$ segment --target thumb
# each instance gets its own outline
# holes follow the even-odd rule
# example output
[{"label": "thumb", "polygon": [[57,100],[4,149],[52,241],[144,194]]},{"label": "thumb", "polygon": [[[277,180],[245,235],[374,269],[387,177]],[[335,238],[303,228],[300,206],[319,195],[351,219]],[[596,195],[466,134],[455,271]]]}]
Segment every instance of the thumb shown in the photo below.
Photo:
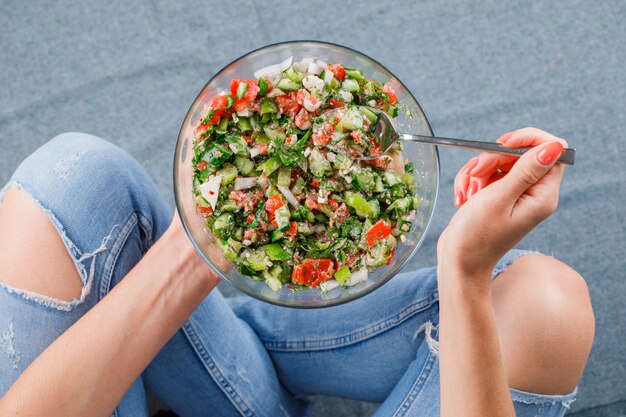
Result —
[{"label": "thumb", "polygon": [[510,199],[514,201],[548,173],[564,150],[564,146],[559,142],[549,142],[536,147],[528,151],[518,159],[506,176],[496,183],[501,189],[499,190],[506,199]]}]

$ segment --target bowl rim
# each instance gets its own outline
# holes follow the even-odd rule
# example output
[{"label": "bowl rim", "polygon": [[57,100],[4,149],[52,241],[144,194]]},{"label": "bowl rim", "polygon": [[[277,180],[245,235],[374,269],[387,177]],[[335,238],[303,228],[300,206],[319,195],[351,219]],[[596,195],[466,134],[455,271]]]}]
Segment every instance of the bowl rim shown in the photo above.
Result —
[{"label": "bowl rim", "polygon": [[183,119],[178,134],[174,154],[173,169],[172,169],[174,196],[177,213],[186,234],[195,250],[210,268],[221,280],[228,283],[252,298],[271,304],[283,307],[302,309],[312,309],[332,307],[356,300],[371,293],[393,279],[397,274],[413,257],[421,246],[429,231],[438,201],[441,170],[440,157],[438,147],[434,146],[435,156],[437,168],[436,172],[434,196],[432,210],[423,232],[414,249],[410,254],[398,267],[395,272],[387,278],[374,283],[362,292],[350,297],[333,299],[321,304],[295,304],[280,300],[266,298],[249,288],[230,279],[217,268],[207,259],[191,234],[185,217],[182,213],[176,183],[176,176],[179,153],[179,144],[186,122],[189,117],[194,104],[212,81],[232,65],[250,55],[262,50],[283,45],[296,44],[318,44],[324,46],[329,46],[346,50],[361,55],[375,63],[394,77],[397,81],[408,93],[423,116],[429,136],[435,136],[429,121],[420,104],[408,87],[385,66],[377,60],[362,52],[348,46],[326,41],[310,40],[290,40],[269,44],[250,51],[230,61],[210,77],[195,97]]}]

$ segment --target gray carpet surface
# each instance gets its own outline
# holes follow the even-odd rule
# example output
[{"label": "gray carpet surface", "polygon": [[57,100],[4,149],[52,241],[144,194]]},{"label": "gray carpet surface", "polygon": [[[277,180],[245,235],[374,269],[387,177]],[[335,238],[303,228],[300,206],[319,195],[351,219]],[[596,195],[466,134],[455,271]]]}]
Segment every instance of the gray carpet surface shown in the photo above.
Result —
[{"label": "gray carpet surface", "polygon": [[[196,94],[215,72],[242,54],[267,44],[292,39],[319,39],[347,45],[378,59],[400,78],[418,98],[437,135],[493,140],[506,131],[532,124],[566,138],[578,151],[577,165],[567,171],[558,212],[526,238],[521,246],[554,255],[576,268],[588,281],[597,319],[596,341],[572,411],[578,416],[600,415],[603,406],[612,416],[626,413],[625,279],[626,260],[626,165],[624,161],[626,117],[626,2],[618,0],[524,1],[485,0],[477,3],[460,0],[387,2],[321,1],[306,5],[296,2],[279,2],[107,1],[36,1],[3,0],[0,4],[0,183],[4,183],[22,159],[59,132],[83,131],[109,139],[137,158],[155,178],[165,199],[173,205],[171,173],[173,148],[181,122]],[[453,175],[473,153],[446,149],[441,150],[442,171],[440,199],[427,240],[407,269],[434,264],[436,239],[453,213],[452,190]],[[361,416],[370,414],[375,407],[348,401],[317,399],[318,415]]]}]

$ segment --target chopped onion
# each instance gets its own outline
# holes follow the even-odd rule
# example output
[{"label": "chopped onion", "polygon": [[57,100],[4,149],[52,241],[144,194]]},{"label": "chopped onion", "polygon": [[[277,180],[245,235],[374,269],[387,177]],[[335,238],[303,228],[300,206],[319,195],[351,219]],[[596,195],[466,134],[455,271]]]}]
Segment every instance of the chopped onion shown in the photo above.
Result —
[{"label": "chopped onion", "polygon": [[269,186],[269,182],[267,178],[267,176],[265,176],[265,173],[257,178],[258,184],[264,189],[268,187]]},{"label": "chopped onion", "polygon": [[320,233],[325,231],[326,229],[324,225],[322,224],[315,224],[310,227],[311,232],[316,233]]},{"label": "chopped onion", "polygon": [[307,147],[304,151],[303,153],[304,157],[308,157],[309,153],[310,155],[311,148],[309,148]]},{"label": "chopped onion", "polygon": [[331,135],[331,140],[333,143],[336,142],[341,139],[342,135],[342,133],[338,131],[334,131]]},{"label": "chopped onion", "polygon": [[325,293],[333,290],[339,287],[341,287],[340,286],[339,282],[333,279],[331,280],[324,281],[319,284],[322,293]]},{"label": "chopped onion", "polygon": [[316,63],[311,62],[308,67],[306,71],[310,74],[319,75],[323,71],[323,67],[318,66]]},{"label": "chopped onion", "polygon": [[259,149],[255,147],[254,147],[250,149],[250,155],[253,159],[261,153]]},{"label": "chopped onion", "polygon": [[302,82],[304,87],[310,90],[313,88],[321,92],[324,86],[324,81],[315,75],[308,75],[303,78]]},{"label": "chopped onion", "polygon": [[242,117],[248,117],[249,115],[249,111],[247,107],[245,109],[239,112],[237,112],[237,116]]},{"label": "chopped onion", "polygon": [[346,280],[345,285],[350,286],[352,286],[364,281],[367,280],[368,276],[368,272],[366,268],[363,268],[355,272],[351,273],[350,277]]},{"label": "chopped onion", "polygon": [[258,79],[259,78],[266,76],[271,78],[276,75],[280,75],[283,71],[290,67],[292,63],[293,57],[290,57],[285,60],[279,64],[270,65],[260,69],[254,72],[254,77]]},{"label": "chopped onion", "polygon": [[293,64],[294,68],[299,71],[301,72],[305,72],[310,64],[313,62],[313,58],[307,57],[298,62]]},{"label": "chopped onion", "polygon": [[281,65],[281,70],[284,71],[288,69],[292,64],[293,60],[293,56],[290,56],[282,62],[281,61],[280,67]]},{"label": "chopped onion", "polygon": [[233,152],[233,153],[237,154],[238,151],[236,145],[233,143],[229,143],[229,147]]},{"label": "chopped onion", "polygon": [[271,92],[267,94],[267,97],[272,97],[281,96],[286,94],[283,90],[276,88],[274,88]]},{"label": "chopped onion", "polygon": [[301,205],[295,196],[289,188],[284,186],[277,186],[278,189],[283,195],[286,199],[294,208],[297,208]]},{"label": "chopped onion", "polygon": [[324,77],[324,81],[326,84],[330,84],[332,81],[334,77],[334,75],[332,71],[325,71]]},{"label": "chopped onion", "polygon": [[236,178],[234,184],[234,189],[237,191],[251,188],[257,185],[259,180],[255,177],[245,177],[243,178]]},{"label": "chopped onion", "polygon": [[339,90],[339,94],[341,95],[342,99],[348,102],[352,101],[353,100],[353,96],[352,93],[344,90]]},{"label": "chopped onion", "polygon": [[252,241],[247,239],[246,239],[242,241],[242,244],[246,246],[250,246],[252,243]]},{"label": "chopped onion", "polygon": [[336,156],[336,154],[332,152],[328,152],[327,155],[327,160],[332,163],[335,162]]},{"label": "chopped onion", "polygon": [[313,112],[317,110],[322,104],[322,100],[317,99],[313,97],[313,101],[310,100],[312,99],[305,99],[303,103],[304,108],[309,112]]},{"label": "chopped onion", "polygon": [[394,237],[399,235],[401,232],[397,227],[393,229],[392,229],[391,233]]},{"label": "chopped onion", "polygon": [[375,107],[376,103],[376,101],[374,100],[370,100],[366,103],[371,107]]},{"label": "chopped onion", "polygon": [[211,178],[206,182],[200,185],[199,189],[202,196],[211,206],[215,211],[217,203],[221,182],[222,176],[219,176],[215,176]]},{"label": "chopped onion", "polygon": [[316,63],[319,67],[324,68],[325,68],[329,65],[327,63],[321,60],[317,60]]}]

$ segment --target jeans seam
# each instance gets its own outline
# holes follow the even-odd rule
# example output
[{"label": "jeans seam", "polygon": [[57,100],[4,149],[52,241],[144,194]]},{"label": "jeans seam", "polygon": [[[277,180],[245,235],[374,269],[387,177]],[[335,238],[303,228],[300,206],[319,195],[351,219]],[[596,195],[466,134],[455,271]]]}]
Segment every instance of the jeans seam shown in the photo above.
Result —
[{"label": "jeans seam", "polygon": [[208,350],[198,336],[189,319],[182,327],[183,332],[206,369],[213,380],[220,388],[232,404],[242,416],[249,417],[256,417],[256,415],[245,402],[242,397],[238,394],[233,386],[229,383],[224,374],[210,356]]},{"label": "jeans seam", "polygon": [[366,328],[343,336],[317,340],[285,341],[263,341],[266,349],[274,351],[292,352],[303,351],[325,350],[333,348],[344,347],[358,343],[383,333],[388,330],[401,324],[413,316],[426,310],[439,300],[434,293],[428,297],[420,300],[410,305],[399,313],[395,315]]},{"label": "jeans seam", "polygon": [[112,246],[108,256],[105,262],[105,267],[102,275],[102,279],[100,285],[100,290],[98,296],[99,301],[107,295],[111,288],[111,281],[114,268],[121,253],[121,250],[125,244],[132,230],[137,223],[137,217],[135,212],[131,212],[124,222],[124,224],[117,238]]},{"label": "jeans seam", "polygon": [[424,385],[433,368],[434,364],[437,359],[437,355],[429,350],[426,361],[419,374],[418,377],[412,386],[409,392],[406,396],[393,415],[393,417],[404,417]]}]

